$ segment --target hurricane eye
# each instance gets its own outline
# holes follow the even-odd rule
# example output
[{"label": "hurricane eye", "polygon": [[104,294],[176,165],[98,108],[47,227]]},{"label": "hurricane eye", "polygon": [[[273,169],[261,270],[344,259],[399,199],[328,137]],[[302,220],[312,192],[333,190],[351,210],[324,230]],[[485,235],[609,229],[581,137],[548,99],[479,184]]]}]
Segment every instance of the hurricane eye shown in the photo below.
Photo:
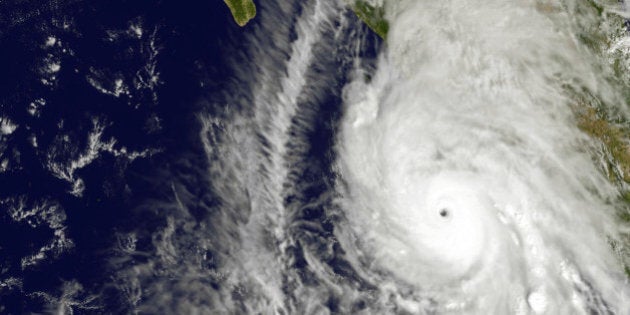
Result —
[{"label": "hurricane eye", "polygon": [[449,216],[450,213],[448,209],[446,208],[442,208],[441,210],[440,208],[439,214],[440,216],[445,218]]}]

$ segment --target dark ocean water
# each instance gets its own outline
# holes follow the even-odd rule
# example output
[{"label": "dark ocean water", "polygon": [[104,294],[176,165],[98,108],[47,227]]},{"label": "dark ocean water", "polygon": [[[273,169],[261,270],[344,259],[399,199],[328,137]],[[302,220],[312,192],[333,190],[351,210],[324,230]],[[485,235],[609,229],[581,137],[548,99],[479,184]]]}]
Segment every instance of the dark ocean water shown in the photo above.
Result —
[{"label": "dark ocean water", "polygon": [[[10,132],[0,133],[0,187],[0,314],[45,313],[128,313],[135,309],[120,270],[148,262],[156,249],[155,238],[166,226],[174,191],[184,187],[187,195],[184,202],[194,222],[202,222],[220,201],[210,190],[211,176],[204,172],[209,163],[198,135],[202,127],[198,118],[199,113],[220,113],[231,98],[251,98],[251,87],[241,74],[257,66],[249,63],[252,37],[261,39],[258,49],[270,49],[270,56],[282,64],[288,57],[285,48],[276,48],[274,38],[267,38],[259,17],[243,29],[236,26],[222,1],[142,1],[132,0],[94,1],[13,1],[0,2],[0,118]],[[300,170],[301,194],[287,197],[286,203],[308,203],[308,198],[318,198],[330,188],[335,122],[340,116],[341,90],[350,67],[347,59],[335,57],[350,53],[342,47],[323,63],[312,67],[309,80],[318,89],[317,96],[306,98],[305,102],[316,103],[317,113],[305,135],[310,145]],[[288,20],[285,33],[274,34],[289,42],[297,37],[292,23],[303,9],[297,1],[273,18]],[[369,35],[360,53],[373,61],[379,48],[378,38]],[[134,254],[123,257],[116,250],[133,230]],[[324,210],[315,208],[304,211],[302,220],[324,221]],[[177,273],[156,267],[155,279],[178,277]],[[194,238],[183,238],[181,246],[198,254]],[[274,12],[274,4],[258,3],[260,14]],[[306,264],[296,246],[296,268]],[[141,305],[151,293],[145,293],[136,304]],[[247,102],[241,102],[238,111],[247,111]],[[321,233],[332,237],[330,224]],[[206,284],[218,290],[220,282]],[[209,262],[204,268],[210,270],[216,266]],[[203,256],[213,256],[211,248]],[[152,275],[142,281],[151,282]]]},{"label": "dark ocean water", "polygon": [[[106,290],[112,280],[108,260],[116,231],[128,229],[138,224],[155,225],[160,217],[146,218],[133,212],[134,207],[146,198],[162,193],[160,188],[168,179],[159,177],[167,172],[174,159],[195,149],[195,112],[199,110],[198,99],[204,92],[222,89],[230,72],[223,59],[244,31],[234,25],[225,6],[221,2],[201,1],[183,5],[175,1],[8,1],[0,5],[0,69],[0,113],[18,126],[14,133],[2,138],[2,158],[9,160],[8,169],[0,174],[0,197],[3,201],[0,217],[0,283],[0,309],[2,313],[16,314],[45,311],[52,300],[61,296],[65,282],[74,281],[84,286],[83,295],[98,294],[104,290],[103,300],[93,305],[111,302],[114,308],[117,304],[115,290]],[[54,163],[65,169],[89,150],[88,136],[94,131],[94,119],[103,127],[102,141],[117,140],[114,149],[152,153],[134,160],[101,150],[91,162],[72,173],[83,180],[85,188],[80,196],[71,194],[72,182],[55,175],[50,166]],[[66,216],[60,227],[51,227],[44,216],[34,215],[33,226],[24,220],[17,222],[9,213],[16,202],[24,202],[26,211],[40,204],[58,207],[49,216]],[[20,261],[55,241],[55,229],[61,229],[73,245],[54,245],[45,258],[24,269]],[[90,76],[104,86],[112,86],[117,78],[129,85],[126,91],[117,96],[103,93],[89,83]],[[38,100],[45,103],[35,116],[28,112],[29,104]],[[159,78],[154,86],[141,86],[139,78],[149,80],[152,74]],[[61,69],[52,75],[46,72],[49,63],[60,63]],[[199,85],[199,76],[207,77],[213,86],[202,89]],[[55,38],[55,45],[46,48],[47,38]],[[129,29],[135,27],[143,29],[140,36]],[[32,136],[37,138],[37,148],[32,145]],[[153,74],[146,69],[153,66]]]}]

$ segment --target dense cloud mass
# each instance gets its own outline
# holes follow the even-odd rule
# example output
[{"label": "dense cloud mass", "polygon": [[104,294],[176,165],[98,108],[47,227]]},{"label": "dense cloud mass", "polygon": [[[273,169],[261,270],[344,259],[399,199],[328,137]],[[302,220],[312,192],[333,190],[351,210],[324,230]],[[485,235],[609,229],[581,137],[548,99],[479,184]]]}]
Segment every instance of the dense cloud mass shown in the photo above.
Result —
[{"label": "dense cloud mass", "polygon": [[609,239],[619,239],[623,228],[617,222],[611,201],[618,194],[616,187],[607,180],[584,147],[589,145],[589,140],[575,122],[570,91],[586,89],[604,100],[623,100],[599,72],[601,60],[578,45],[573,38],[576,28],[562,11],[543,10],[529,3],[469,2],[462,8],[460,3],[445,1],[438,3],[400,1],[394,10],[386,55],[379,64],[375,79],[367,85],[360,78],[347,89],[347,111],[340,143],[341,177],[348,182],[349,191],[345,207],[353,230],[366,239],[375,265],[418,288],[439,303],[442,311],[485,313],[551,313],[555,314],[625,312],[629,310],[629,287],[618,258],[610,248]]}]

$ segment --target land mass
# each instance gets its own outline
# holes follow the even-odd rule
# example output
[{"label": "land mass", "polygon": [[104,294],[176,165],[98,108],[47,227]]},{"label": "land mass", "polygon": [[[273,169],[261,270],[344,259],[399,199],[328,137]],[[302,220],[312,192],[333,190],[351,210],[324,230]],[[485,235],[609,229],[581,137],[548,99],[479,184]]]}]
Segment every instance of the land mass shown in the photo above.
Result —
[{"label": "land mass", "polygon": [[[352,9],[359,18],[372,30],[382,38],[386,39],[389,28],[389,24],[385,18],[385,13],[384,8],[373,6],[364,0],[355,0],[351,5]],[[245,26],[248,22],[256,16],[256,7],[253,0],[224,0],[224,1],[230,10],[235,22],[241,27]]]},{"label": "land mass", "polygon": [[367,1],[363,0],[355,0],[352,8],[356,15],[371,29],[383,39],[386,39],[389,28],[389,24],[385,17],[385,11],[383,7],[377,7],[370,5]]},{"label": "land mass", "polygon": [[224,1],[230,10],[235,21],[239,26],[243,27],[252,19],[256,16],[256,7],[253,0],[224,0]]}]

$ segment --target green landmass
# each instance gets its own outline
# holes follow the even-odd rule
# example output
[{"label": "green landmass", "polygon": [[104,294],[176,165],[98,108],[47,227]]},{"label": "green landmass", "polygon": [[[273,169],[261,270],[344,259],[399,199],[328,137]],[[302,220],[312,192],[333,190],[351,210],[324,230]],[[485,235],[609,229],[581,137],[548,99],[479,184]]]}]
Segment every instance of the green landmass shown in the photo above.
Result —
[{"label": "green landmass", "polygon": [[[611,48],[615,41],[626,36],[626,31],[623,18],[608,14],[606,18],[598,19],[586,18],[577,20],[578,32],[577,39],[596,55],[602,56],[608,60],[612,73],[606,75],[606,80],[625,96],[620,104],[605,104],[597,97],[585,89],[581,91],[571,91],[575,97],[576,103],[574,110],[577,114],[579,128],[602,144],[607,158],[606,171],[610,181],[618,185],[622,191],[628,191],[628,198],[624,195],[623,199],[630,205],[630,118],[615,109],[630,106],[630,77],[627,75],[630,55],[625,54],[618,50],[611,54]],[[575,9],[577,16],[593,16],[604,17],[604,9],[593,0],[589,0],[579,4]],[[630,214],[626,213],[621,218],[630,223]]]},{"label": "green landmass", "polygon": [[[592,52],[607,59],[612,71],[607,76],[607,81],[623,94],[622,99],[618,100],[619,104],[607,104],[602,102],[600,98],[593,96],[587,91],[575,91],[576,103],[574,110],[578,118],[578,127],[584,132],[599,142],[602,148],[600,158],[603,163],[608,179],[618,187],[620,192],[620,205],[617,213],[621,224],[630,225],[630,117],[618,109],[630,106],[630,54],[618,49],[614,49],[615,43],[627,35],[623,17],[614,14],[606,13],[599,1],[587,0],[573,8],[579,32],[577,38],[581,42]],[[622,232],[620,243],[612,244],[614,251],[618,254],[625,266],[625,272],[630,278],[630,233]],[[593,16],[600,17],[594,20]]]},{"label": "green landmass", "polygon": [[255,17],[256,13],[256,7],[253,0],[223,0],[229,8],[235,21],[238,25],[242,27],[246,25],[249,21]]},{"label": "green landmass", "polygon": [[594,108],[587,105],[580,105],[578,112],[578,127],[587,134],[601,142],[610,156],[610,160],[606,162],[607,174],[610,181],[615,182],[622,181],[626,183],[630,183],[630,148],[628,141],[630,131],[625,128],[613,124]]},{"label": "green landmass", "polygon": [[[621,194],[620,199],[626,206],[619,208],[617,213],[621,222],[630,223],[630,190],[627,188],[630,183],[630,129],[627,123],[622,121],[615,121],[607,117],[605,113],[599,112],[594,108],[587,105],[581,105],[578,111],[578,127],[593,138],[597,140],[602,144],[605,157],[605,161],[606,173],[610,181],[620,187]],[[623,234],[625,246],[617,246],[618,253],[625,255],[630,255],[629,249],[630,239],[630,234]],[[626,265],[624,269],[630,278],[630,266]]]},{"label": "green landmass", "polygon": [[366,25],[382,38],[386,39],[389,28],[389,24],[385,17],[385,12],[383,7],[375,7],[371,5],[365,0],[356,0],[352,6],[352,8],[355,13],[360,19],[366,23]]}]

